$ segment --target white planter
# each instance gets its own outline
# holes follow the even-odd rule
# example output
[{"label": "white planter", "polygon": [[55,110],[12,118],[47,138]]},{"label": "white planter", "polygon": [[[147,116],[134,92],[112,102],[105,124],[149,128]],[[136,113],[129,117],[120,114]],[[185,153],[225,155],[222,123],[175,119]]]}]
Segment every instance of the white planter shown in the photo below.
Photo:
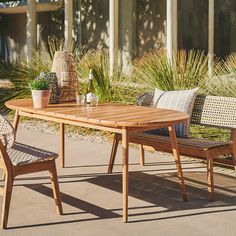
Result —
[{"label": "white planter", "polygon": [[32,90],[32,96],[33,100],[34,108],[38,109],[41,108],[46,108],[48,105],[50,97],[50,92],[52,91],[48,90]]}]

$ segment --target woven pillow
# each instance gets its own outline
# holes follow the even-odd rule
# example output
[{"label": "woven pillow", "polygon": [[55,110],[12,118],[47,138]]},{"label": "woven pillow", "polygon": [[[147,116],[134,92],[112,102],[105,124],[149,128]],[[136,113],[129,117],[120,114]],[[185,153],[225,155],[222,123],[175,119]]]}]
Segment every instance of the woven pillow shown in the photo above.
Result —
[{"label": "woven pillow", "polygon": [[[191,117],[194,104],[198,89],[198,88],[190,90],[165,91],[160,90],[156,88],[155,90],[153,102],[153,106],[157,108],[163,108],[175,110],[187,113]],[[178,137],[183,137],[185,138],[190,136],[189,132],[190,124],[190,118],[188,121],[180,123],[175,125],[176,135]],[[166,128],[162,128],[155,130],[147,131],[148,133],[162,135],[169,135],[168,129]]]}]

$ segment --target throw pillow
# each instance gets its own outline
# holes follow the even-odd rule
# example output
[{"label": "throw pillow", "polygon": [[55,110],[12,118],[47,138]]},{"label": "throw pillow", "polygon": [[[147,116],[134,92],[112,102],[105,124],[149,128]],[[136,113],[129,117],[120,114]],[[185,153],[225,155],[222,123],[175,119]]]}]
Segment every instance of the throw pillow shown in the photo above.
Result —
[{"label": "throw pillow", "polygon": [[[153,106],[157,108],[163,108],[175,110],[180,111],[187,113],[191,117],[192,112],[195,100],[197,94],[198,88],[193,89],[189,90],[166,91],[163,91],[156,88],[155,90],[153,102]],[[175,125],[176,135],[178,137],[189,137],[190,119],[188,121],[181,123]],[[168,129],[166,128],[162,128],[155,130],[147,131],[148,133],[162,135],[169,135]]]}]

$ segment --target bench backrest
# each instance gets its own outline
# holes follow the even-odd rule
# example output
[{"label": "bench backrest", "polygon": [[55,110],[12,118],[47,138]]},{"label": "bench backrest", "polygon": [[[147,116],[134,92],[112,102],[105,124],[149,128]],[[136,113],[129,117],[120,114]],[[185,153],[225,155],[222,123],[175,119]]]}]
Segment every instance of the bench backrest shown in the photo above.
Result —
[{"label": "bench backrest", "polygon": [[194,105],[191,121],[192,124],[204,125],[223,128],[236,128],[236,98],[231,97],[209,96],[198,95],[196,98]]},{"label": "bench backrest", "polygon": [[[227,128],[231,129],[236,128],[236,98],[230,97],[211,96],[197,95],[194,105],[193,111],[191,119],[191,123],[194,124],[208,126],[223,128]],[[148,92],[140,95],[137,99],[137,104],[145,106],[152,106],[153,99],[154,93],[152,92]]]}]

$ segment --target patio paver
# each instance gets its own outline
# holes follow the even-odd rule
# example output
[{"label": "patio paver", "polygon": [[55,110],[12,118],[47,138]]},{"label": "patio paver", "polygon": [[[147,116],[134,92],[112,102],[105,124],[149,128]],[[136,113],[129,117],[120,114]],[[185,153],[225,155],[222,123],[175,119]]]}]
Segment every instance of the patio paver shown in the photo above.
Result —
[{"label": "patio paver", "polygon": [[[189,202],[183,202],[179,190],[178,182],[175,172],[175,164],[170,155],[164,155],[147,153],[146,157],[147,165],[143,167],[139,166],[138,150],[130,150],[130,162],[129,223],[123,224],[122,219],[121,171],[120,158],[118,158],[112,175],[106,174],[111,144],[98,144],[80,140],[66,139],[67,168],[62,169],[57,165],[63,205],[65,215],[61,216],[56,215],[53,199],[49,199],[52,195],[50,182],[47,173],[43,173],[21,176],[16,179],[12,200],[9,219],[9,230],[1,231],[0,235],[121,235],[199,235],[235,235],[236,231],[235,219],[236,201],[236,175],[233,171],[216,168],[215,186],[215,202],[207,202],[207,195],[205,165],[197,161],[183,160],[183,168],[186,181],[186,186],[189,197]],[[27,130],[20,126],[17,139],[21,142],[47,149],[59,153],[59,135],[51,135],[32,130]]]}]

